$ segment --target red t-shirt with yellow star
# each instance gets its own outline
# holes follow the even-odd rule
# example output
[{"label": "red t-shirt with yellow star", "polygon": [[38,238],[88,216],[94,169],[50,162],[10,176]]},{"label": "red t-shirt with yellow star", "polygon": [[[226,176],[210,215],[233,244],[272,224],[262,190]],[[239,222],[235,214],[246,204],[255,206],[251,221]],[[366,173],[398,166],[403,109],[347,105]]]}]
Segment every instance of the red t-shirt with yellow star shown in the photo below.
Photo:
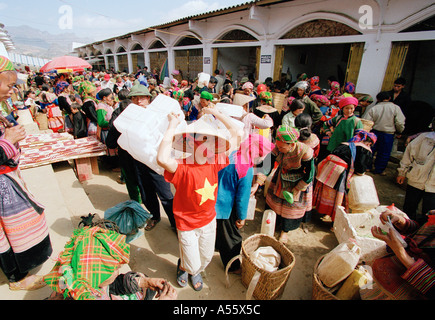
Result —
[{"label": "red t-shirt with yellow star", "polygon": [[179,160],[176,172],[172,173],[165,171],[164,176],[166,181],[173,184],[176,190],[173,202],[173,211],[178,231],[188,231],[202,227],[210,223],[216,216],[215,206],[218,188],[218,172],[229,164],[229,158],[224,154],[214,156],[214,160],[202,165],[196,164],[187,164],[185,160]]}]

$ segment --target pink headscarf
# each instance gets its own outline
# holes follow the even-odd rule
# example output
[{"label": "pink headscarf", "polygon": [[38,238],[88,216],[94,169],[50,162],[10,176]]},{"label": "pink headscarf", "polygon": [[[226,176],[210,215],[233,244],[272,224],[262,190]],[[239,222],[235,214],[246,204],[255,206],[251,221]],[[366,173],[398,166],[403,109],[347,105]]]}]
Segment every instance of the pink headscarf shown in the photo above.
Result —
[{"label": "pink headscarf", "polygon": [[346,98],[342,98],[339,102],[339,108],[341,109],[346,106],[349,105],[354,105],[355,107],[359,105],[358,99],[357,99],[353,97],[344,97]]},{"label": "pink headscarf", "polygon": [[178,85],[178,80],[176,79],[171,79],[170,84],[171,82],[171,86],[172,85],[175,87],[179,86]]},{"label": "pink headscarf", "polygon": [[242,142],[239,149],[235,154],[236,160],[235,166],[239,176],[239,178],[245,177],[249,169],[262,158],[272,151],[276,146],[266,138],[261,135],[257,134],[250,134],[247,139]]}]

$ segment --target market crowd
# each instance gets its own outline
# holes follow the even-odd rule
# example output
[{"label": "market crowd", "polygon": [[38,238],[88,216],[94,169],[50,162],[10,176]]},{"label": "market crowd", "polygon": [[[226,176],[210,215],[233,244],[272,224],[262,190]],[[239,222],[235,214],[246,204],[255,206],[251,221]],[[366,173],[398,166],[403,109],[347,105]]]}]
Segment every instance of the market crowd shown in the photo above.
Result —
[{"label": "market crowd", "polygon": [[[290,231],[302,228],[306,233],[313,214],[319,214],[325,222],[333,222],[338,205],[348,208],[348,192],[353,175],[364,175],[367,171],[384,176],[395,141],[403,154],[397,174],[397,184],[407,183],[403,211],[410,217],[406,221],[396,220],[402,231],[421,228],[415,246],[424,243],[421,258],[412,253],[413,263],[407,263],[402,273],[403,280],[425,297],[434,298],[435,274],[433,268],[435,189],[435,119],[415,103],[406,91],[406,79],[397,78],[390,91],[380,92],[375,97],[358,93],[353,82],[341,83],[333,76],[329,77],[327,88],[319,87],[320,78],[315,75],[300,74],[294,79],[283,78],[280,82],[268,78],[263,82],[247,77],[235,80],[231,71],[217,70],[202,84],[200,76],[190,80],[175,70],[169,78],[161,79],[158,71],[140,67],[133,75],[110,70],[61,73],[42,73],[26,70],[27,83],[18,84],[15,67],[3,56],[0,71],[0,99],[2,103],[2,135],[0,141],[0,173],[1,211],[0,266],[9,279],[11,290],[32,290],[47,285],[53,288],[53,298],[94,299],[158,297],[176,299],[175,289],[164,279],[151,279],[138,272],[118,274],[119,265],[128,261],[129,248],[119,233],[99,225],[92,225],[76,230],[52,273],[44,277],[28,276],[29,271],[44,262],[52,251],[43,208],[30,195],[19,175],[19,142],[26,137],[17,117],[18,110],[28,110],[41,131],[65,132],[77,139],[93,136],[107,146],[107,155],[101,159],[114,170],[119,170],[118,182],[125,185],[130,199],[142,204],[152,215],[145,227],[146,232],[154,229],[161,220],[160,202],[179,241],[180,253],[176,272],[178,285],[183,288],[191,281],[193,289],[199,291],[203,286],[202,274],[217,248],[224,268],[240,252],[242,240],[240,232],[246,221],[250,200],[264,194],[267,208],[276,213],[278,240],[286,245]],[[135,159],[117,143],[120,133],[113,123],[131,103],[147,108],[159,95],[166,95],[179,103],[183,118],[189,125],[181,135],[175,131],[181,119],[172,113],[167,116],[169,124],[163,140],[157,151],[157,162],[164,170],[163,176]],[[103,255],[108,263],[99,269],[105,271],[94,275],[82,270],[78,276],[74,250],[83,250],[87,246],[92,247],[92,256]],[[216,108],[218,103],[239,105],[244,111],[236,117],[228,115]],[[230,136],[222,136],[204,123],[210,117],[223,123]],[[409,258],[388,239],[374,230],[373,235],[387,242],[399,258]],[[173,157],[172,148],[182,151],[192,147],[193,154],[179,160]],[[111,255],[99,247],[97,243],[106,243],[117,248],[118,256]],[[231,272],[240,273],[240,264],[236,261],[230,268]],[[24,246],[18,239],[19,233],[28,240]],[[89,283],[76,281],[80,276],[88,277]],[[16,229],[21,224],[28,226],[24,232]],[[171,184],[177,189],[175,196],[171,191]]]}]

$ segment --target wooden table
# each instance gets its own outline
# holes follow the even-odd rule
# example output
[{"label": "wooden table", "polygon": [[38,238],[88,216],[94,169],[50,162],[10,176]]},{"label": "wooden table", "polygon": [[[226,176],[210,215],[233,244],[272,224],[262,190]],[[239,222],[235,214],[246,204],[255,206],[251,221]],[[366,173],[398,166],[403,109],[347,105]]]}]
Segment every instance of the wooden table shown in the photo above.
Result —
[{"label": "wooden table", "polygon": [[22,153],[20,161],[20,169],[24,170],[30,168],[51,164],[64,161],[74,160],[76,173],[79,181],[82,182],[91,179],[94,174],[99,174],[98,161],[98,157],[107,155],[107,150],[106,146],[94,137],[89,137],[78,139],[74,139],[69,133],[50,133],[48,134],[29,134],[20,144]]}]

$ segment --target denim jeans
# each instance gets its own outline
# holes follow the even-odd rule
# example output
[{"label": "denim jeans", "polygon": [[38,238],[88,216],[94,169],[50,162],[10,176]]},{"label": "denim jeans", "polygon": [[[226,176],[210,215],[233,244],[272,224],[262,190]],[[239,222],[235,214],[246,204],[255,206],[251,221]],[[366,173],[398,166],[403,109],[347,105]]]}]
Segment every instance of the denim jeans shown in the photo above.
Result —
[{"label": "denim jeans", "polygon": [[377,174],[382,173],[387,167],[390,157],[394,141],[394,134],[390,134],[375,130],[371,130],[377,136],[377,140],[376,144],[372,147],[372,151],[375,156],[376,153],[376,158],[374,164],[374,173]]}]

